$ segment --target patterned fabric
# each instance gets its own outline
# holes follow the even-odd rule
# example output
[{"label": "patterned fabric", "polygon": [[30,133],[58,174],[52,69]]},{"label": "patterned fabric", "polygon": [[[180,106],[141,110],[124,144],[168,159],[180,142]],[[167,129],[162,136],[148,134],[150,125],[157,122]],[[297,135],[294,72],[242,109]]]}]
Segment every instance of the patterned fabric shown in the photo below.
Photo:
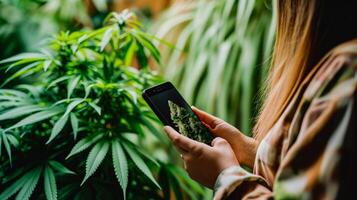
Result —
[{"label": "patterned fabric", "polygon": [[355,185],[356,165],[356,156],[357,111],[356,107],[357,99],[356,89],[357,85],[357,39],[335,47],[314,69],[305,80],[277,122],[262,141],[258,148],[252,174],[239,166],[234,166],[223,171],[216,180],[214,198],[215,200],[228,199],[343,199],[348,197]]}]

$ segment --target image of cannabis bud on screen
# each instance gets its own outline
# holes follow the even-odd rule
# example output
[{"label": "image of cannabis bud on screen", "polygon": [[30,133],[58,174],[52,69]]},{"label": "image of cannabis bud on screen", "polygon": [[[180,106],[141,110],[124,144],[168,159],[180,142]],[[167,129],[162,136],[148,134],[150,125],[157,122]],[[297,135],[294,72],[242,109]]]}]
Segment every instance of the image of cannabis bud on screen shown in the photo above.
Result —
[{"label": "image of cannabis bud on screen", "polygon": [[168,104],[169,106],[171,119],[176,126],[179,130],[180,133],[194,140],[205,143],[210,145],[211,141],[212,141],[213,137],[209,132],[205,126],[201,123],[200,122],[197,116],[189,110],[185,109],[186,108],[181,107],[169,100],[168,99]]}]

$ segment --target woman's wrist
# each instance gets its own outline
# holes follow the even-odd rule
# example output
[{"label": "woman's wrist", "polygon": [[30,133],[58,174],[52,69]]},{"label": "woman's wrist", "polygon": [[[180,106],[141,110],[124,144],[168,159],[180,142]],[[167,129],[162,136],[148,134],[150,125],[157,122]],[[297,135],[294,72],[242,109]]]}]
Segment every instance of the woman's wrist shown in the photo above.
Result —
[{"label": "woman's wrist", "polygon": [[247,136],[241,133],[239,133],[236,138],[235,138],[230,141],[231,145],[240,164],[243,165],[250,167],[248,168],[253,168],[257,149],[259,142],[253,138]]}]

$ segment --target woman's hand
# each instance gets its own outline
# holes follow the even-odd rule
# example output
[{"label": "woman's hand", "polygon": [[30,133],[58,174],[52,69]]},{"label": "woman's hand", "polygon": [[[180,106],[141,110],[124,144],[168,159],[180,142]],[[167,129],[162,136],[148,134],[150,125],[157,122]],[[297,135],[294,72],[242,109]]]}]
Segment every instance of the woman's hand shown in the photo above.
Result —
[{"label": "woman's hand", "polygon": [[212,189],[217,178],[221,171],[229,167],[239,164],[232,149],[227,141],[221,138],[217,137],[212,141],[212,146],[207,145],[193,140],[187,137],[182,135],[169,126],[165,126],[164,130],[172,141],[175,146],[179,151],[184,162],[184,166],[190,177],[205,186]]},{"label": "woman's hand", "polygon": [[207,113],[192,106],[192,109],[198,116],[203,123],[209,130],[214,136],[223,138],[230,144],[240,164],[245,165],[251,168],[253,167],[255,158],[256,150],[258,146],[259,142],[252,138],[244,135],[236,128],[221,119]]}]

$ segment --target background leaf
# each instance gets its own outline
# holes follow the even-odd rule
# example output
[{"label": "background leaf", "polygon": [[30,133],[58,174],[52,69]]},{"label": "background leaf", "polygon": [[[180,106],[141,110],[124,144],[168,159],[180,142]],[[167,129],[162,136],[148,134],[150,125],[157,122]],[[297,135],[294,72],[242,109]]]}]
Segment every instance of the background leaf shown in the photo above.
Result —
[{"label": "background leaf", "polygon": [[56,200],[57,198],[57,189],[55,176],[53,170],[47,165],[44,170],[44,186],[46,197],[49,200]]}]

